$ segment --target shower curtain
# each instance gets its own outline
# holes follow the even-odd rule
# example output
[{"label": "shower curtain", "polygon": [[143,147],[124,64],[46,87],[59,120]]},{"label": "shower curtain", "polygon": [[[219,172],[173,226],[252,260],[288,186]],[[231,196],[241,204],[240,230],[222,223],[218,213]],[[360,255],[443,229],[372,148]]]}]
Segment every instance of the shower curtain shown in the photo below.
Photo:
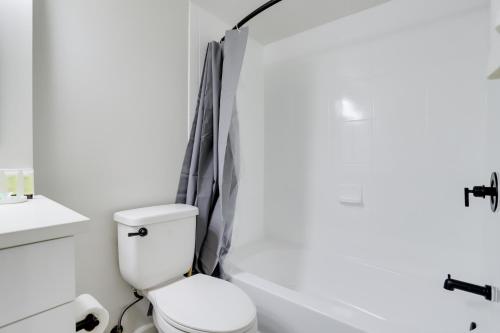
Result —
[{"label": "shower curtain", "polygon": [[239,161],[239,134],[236,104],[236,93],[248,36],[248,28],[244,29],[227,31],[223,42],[212,41],[207,48],[195,115],[182,168],[176,202],[189,204],[199,207],[199,214],[197,218],[195,256],[192,269],[198,272],[223,278],[222,262],[230,249],[234,214],[238,185]]}]

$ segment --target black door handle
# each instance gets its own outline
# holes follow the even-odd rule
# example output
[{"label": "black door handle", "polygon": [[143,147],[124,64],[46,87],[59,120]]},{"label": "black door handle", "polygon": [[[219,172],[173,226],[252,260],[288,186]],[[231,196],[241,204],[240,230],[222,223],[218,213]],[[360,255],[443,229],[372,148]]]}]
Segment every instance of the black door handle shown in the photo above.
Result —
[{"label": "black door handle", "polygon": [[148,231],[147,229],[143,227],[138,230],[138,232],[134,233],[128,233],[128,237],[135,237],[137,236],[144,237],[148,235]]}]

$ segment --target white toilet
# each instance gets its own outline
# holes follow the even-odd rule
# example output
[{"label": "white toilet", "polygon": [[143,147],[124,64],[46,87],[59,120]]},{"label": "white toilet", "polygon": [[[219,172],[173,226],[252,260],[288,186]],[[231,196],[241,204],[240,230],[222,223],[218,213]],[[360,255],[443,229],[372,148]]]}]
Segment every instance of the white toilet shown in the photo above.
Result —
[{"label": "white toilet", "polygon": [[119,265],[122,276],[127,282],[146,296],[153,305],[153,316],[155,325],[160,333],[178,333],[182,332],[199,333],[257,333],[256,308],[250,298],[240,289],[227,281],[200,274],[184,279],[184,274],[190,269],[194,255],[197,208],[189,205],[173,204],[123,211],[113,214],[118,226]]}]

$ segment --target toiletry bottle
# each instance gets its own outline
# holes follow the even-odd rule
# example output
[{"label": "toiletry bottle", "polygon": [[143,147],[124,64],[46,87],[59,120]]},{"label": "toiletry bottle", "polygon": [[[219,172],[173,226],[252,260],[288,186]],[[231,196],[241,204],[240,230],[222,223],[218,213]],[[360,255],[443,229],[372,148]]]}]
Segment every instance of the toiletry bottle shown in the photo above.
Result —
[{"label": "toiletry bottle", "polygon": [[34,193],[34,173],[33,169],[26,169],[22,172],[24,172],[24,195],[26,195],[28,199],[33,199]]},{"label": "toiletry bottle", "polygon": [[8,192],[7,189],[7,177],[4,170],[0,170],[0,198],[3,198],[5,195],[6,197]]},{"label": "toiletry bottle", "polygon": [[18,170],[17,172],[16,187],[16,196],[19,197],[24,196],[24,174],[22,170]]},{"label": "toiletry bottle", "polygon": [[14,195],[16,192],[17,188],[16,183],[17,185],[17,175],[15,171],[13,170],[6,170],[3,172],[5,172],[7,184],[7,192],[12,195]]}]

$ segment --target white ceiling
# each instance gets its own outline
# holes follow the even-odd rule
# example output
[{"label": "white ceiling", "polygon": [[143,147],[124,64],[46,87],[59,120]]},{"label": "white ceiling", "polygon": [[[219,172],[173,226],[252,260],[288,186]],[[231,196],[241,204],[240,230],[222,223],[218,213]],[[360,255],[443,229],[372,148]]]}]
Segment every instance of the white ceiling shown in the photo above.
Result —
[{"label": "white ceiling", "polygon": [[[366,9],[388,1],[390,0],[284,0],[267,10],[249,22],[252,37],[263,44],[267,44],[315,27],[334,20]],[[233,26],[244,17],[267,1],[265,0],[191,0],[195,3],[219,18],[223,21]]]}]

